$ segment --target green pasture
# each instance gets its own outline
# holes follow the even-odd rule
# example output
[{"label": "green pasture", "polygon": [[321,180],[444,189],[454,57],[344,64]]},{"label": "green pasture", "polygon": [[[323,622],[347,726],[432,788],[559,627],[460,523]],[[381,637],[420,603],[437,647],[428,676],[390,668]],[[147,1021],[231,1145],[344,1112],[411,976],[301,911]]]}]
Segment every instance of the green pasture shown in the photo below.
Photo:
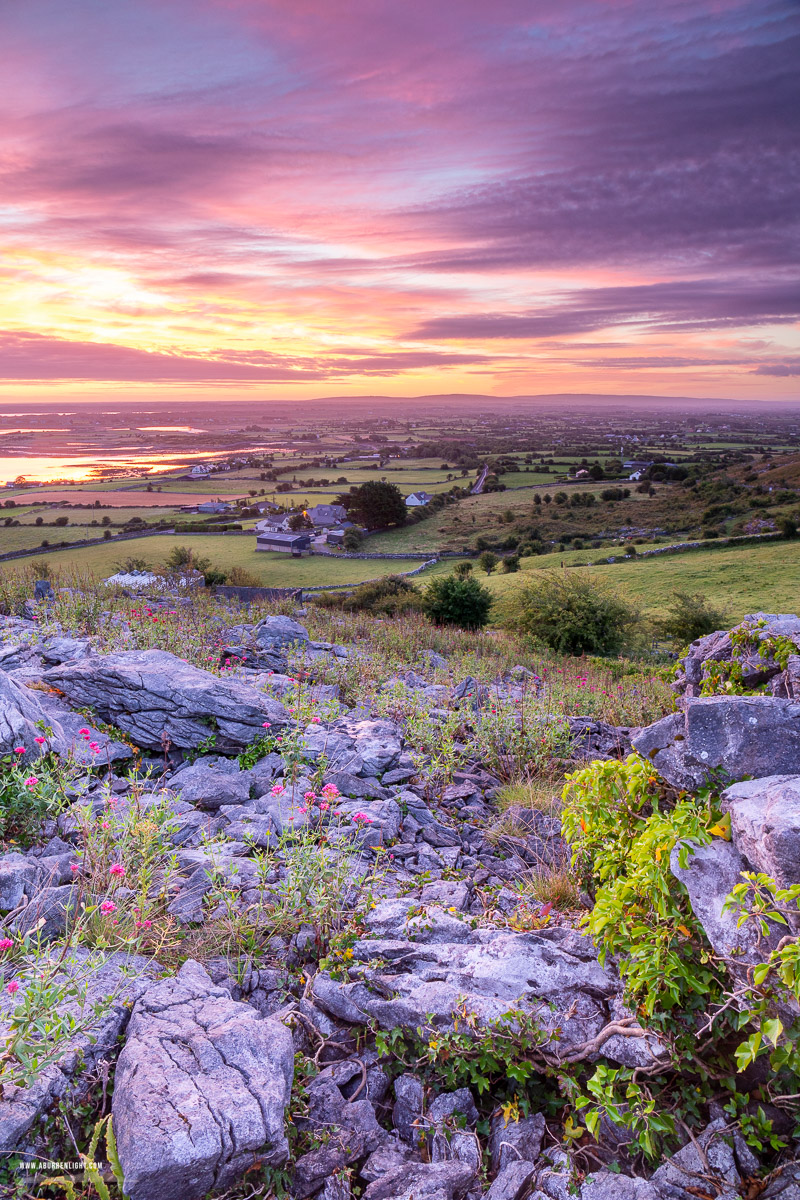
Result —
[{"label": "green pasture", "polygon": [[[189,546],[198,557],[208,558],[218,569],[227,570],[239,565],[258,575],[264,586],[287,587],[307,587],[354,583],[413,568],[417,562],[348,559],[331,556],[317,555],[295,559],[286,554],[255,551],[255,537],[212,535],[185,535],[162,535],[73,549],[55,550],[42,549],[41,557],[49,560],[57,571],[74,571],[102,578],[111,574],[128,558],[142,559],[150,566],[161,566],[175,546]],[[452,562],[446,562],[427,570],[422,578],[452,570]],[[0,565],[0,571],[13,571],[16,565],[23,569],[27,559],[19,559]]]},{"label": "green pasture", "polygon": [[[638,603],[646,613],[663,613],[674,591],[701,592],[715,604],[726,609],[729,620],[733,623],[752,611],[796,612],[800,593],[800,541],[779,541],[758,545],[702,550],[587,567],[586,571],[600,582],[611,585],[625,598]],[[564,563],[586,561],[587,551],[522,559],[520,572],[510,575],[480,576],[499,598],[510,595],[538,572]]]}]

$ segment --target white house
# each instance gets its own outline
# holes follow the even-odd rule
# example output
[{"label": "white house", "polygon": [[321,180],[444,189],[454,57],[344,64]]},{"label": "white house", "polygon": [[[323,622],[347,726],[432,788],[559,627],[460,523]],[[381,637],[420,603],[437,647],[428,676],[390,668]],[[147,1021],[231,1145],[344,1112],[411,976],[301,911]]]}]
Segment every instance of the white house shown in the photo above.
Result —
[{"label": "white house", "polygon": [[405,503],[407,507],[423,507],[430,503],[434,496],[423,491],[410,493],[406,498]]}]

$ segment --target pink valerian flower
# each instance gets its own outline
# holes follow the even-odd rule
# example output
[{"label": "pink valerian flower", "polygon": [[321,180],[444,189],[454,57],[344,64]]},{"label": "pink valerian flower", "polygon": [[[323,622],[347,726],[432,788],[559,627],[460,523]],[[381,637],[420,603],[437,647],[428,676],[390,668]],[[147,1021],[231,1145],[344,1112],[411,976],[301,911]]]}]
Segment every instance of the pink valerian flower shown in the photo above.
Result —
[{"label": "pink valerian flower", "polygon": [[109,915],[116,910],[116,904],[110,900],[105,900],[100,905],[100,910],[104,915]]},{"label": "pink valerian flower", "polygon": [[104,822],[101,822],[101,828],[104,829],[109,829],[110,827],[110,823],[106,821],[102,821]]},{"label": "pink valerian flower", "polygon": [[14,753],[18,755],[25,755],[26,751],[25,747],[20,746],[14,748]]},{"label": "pink valerian flower", "polygon": [[34,776],[29,776],[24,782],[24,786],[31,788],[35,787],[39,783],[38,777]]},{"label": "pink valerian flower", "polygon": [[322,795],[329,800],[333,800],[339,797],[340,793],[338,788],[335,784],[329,783],[322,788]]},{"label": "pink valerian flower", "polygon": [[270,789],[272,796],[278,796],[282,795],[285,790],[284,786],[280,784],[276,784]]},{"label": "pink valerian flower", "polygon": [[263,728],[267,729],[271,728],[271,723],[269,722],[264,722],[262,725]]},{"label": "pink valerian flower", "polygon": [[316,716],[315,716],[311,718],[311,722],[314,723],[320,723],[320,718]]},{"label": "pink valerian flower", "polygon": [[9,949],[13,948],[13,940],[9,938],[0,939],[0,952],[4,952]]},{"label": "pink valerian flower", "polygon": [[369,817],[367,814],[359,812],[359,813],[354,814],[352,818],[353,822],[358,823],[370,824],[373,823],[373,818]]},{"label": "pink valerian flower", "polygon": [[78,731],[80,736],[88,740],[91,736],[90,732],[88,728],[83,728]]},{"label": "pink valerian flower", "polygon": [[81,869],[80,868],[79,864],[73,863],[74,864],[70,864],[70,869],[73,873],[77,872]]},{"label": "pink valerian flower", "polygon": [[305,791],[303,799],[310,802],[316,799],[316,794],[313,790]]},{"label": "pink valerian flower", "polygon": [[100,749],[99,744],[95,742],[89,742],[89,750],[93,753],[98,753]]},{"label": "pink valerian flower", "polygon": [[125,872],[125,869],[123,865],[118,863],[114,863],[110,868],[110,874],[113,876],[124,876]]},{"label": "pink valerian flower", "polygon": [[327,811],[330,806],[327,802],[323,801],[319,805],[320,811]]},{"label": "pink valerian flower", "polygon": [[37,736],[34,740],[37,744],[41,745],[46,744],[46,738],[42,736]]},{"label": "pink valerian flower", "polygon": [[12,996],[18,992],[20,986],[17,980],[11,980],[6,987],[6,991]]}]

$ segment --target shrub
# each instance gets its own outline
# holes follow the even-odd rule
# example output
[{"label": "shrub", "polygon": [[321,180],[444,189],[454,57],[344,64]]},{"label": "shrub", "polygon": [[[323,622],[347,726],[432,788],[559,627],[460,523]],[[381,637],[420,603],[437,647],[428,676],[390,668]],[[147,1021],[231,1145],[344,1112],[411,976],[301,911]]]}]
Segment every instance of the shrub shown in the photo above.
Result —
[{"label": "shrub", "polygon": [[784,538],[791,540],[798,536],[798,527],[794,519],[788,516],[783,516],[778,519],[777,524],[778,530]]},{"label": "shrub", "polygon": [[512,554],[502,558],[502,569],[504,573],[514,573],[519,570],[520,562],[520,554]]},{"label": "shrub", "polygon": [[433,579],[429,584],[424,595],[423,605],[425,613],[436,625],[451,625],[470,630],[480,629],[487,624],[493,600],[490,592],[473,577],[459,578],[453,574]]},{"label": "shrub", "polygon": [[423,602],[415,585],[401,576],[391,575],[377,580],[364,583],[342,599],[342,607],[348,611],[379,613],[391,615],[404,611],[421,608]]},{"label": "shrub", "polygon": [[527,585],[519,596],[517,614],[513,621],[520,629],[559,653],[578,655],[587,653],[606,656],[618,654],[624,647],[633,628],[639,620],[638,613],[613,593],[596,586],[586,574],[573,570],[568,572],[555,570],[542,573],[541,577]]},{"label": "shrub", "polygon": [[167,570],[178,571],[185,569],[193,569],[203,572],[209,571],[212,563],[206,558],[198,557],[192,549],[185,546],[174,546],[164,563]]},{"label": "shrub", "polygon": [[228,572],[228,583],[235,586],[246,587],[259,587],[263,586],[263,582],[261,578],[253,572],[242,566],[236,565]]},{"label": "shrub", "polygon": [[724,610],[714,607],[702,593],[687,593],[676,591],[669,602],[667,615],[657,623],[657,630],[661,636],[671,639],[674,643],[683,646],[707,634],[727,627],[728,621]]},{"label": "shrub", "polygon": [[355,527],[346,530],[343,537],[343,548],[347,551],[357,551],[363,542],[363,534],[361,530]]},{"label": "shrub", "polygon": [[491,551],[485,550],[480,555],[477,561],[480,568],[488,575],[492,573],[499,560],[498,556]]},{"label": "shrub", "polygon": [[457,563],[454,569],[454,574],[457,578],[462,579],[466,578],[473,570],[473,563],[467,561]]}]

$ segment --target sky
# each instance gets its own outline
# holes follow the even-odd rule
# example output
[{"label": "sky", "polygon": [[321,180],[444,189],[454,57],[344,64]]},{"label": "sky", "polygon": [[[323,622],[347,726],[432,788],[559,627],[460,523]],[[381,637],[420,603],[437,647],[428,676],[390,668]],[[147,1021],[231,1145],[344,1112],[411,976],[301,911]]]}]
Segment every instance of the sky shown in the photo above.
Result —
[{"label": "sky", "polygon": [[800,374],[798,235],[800,216],[800,2],[793,0],[214,0],[0,0],[0,395],[30,399],[120,397],[169,401],[474,392],[501,396],[570,392],[796,399]]}]

